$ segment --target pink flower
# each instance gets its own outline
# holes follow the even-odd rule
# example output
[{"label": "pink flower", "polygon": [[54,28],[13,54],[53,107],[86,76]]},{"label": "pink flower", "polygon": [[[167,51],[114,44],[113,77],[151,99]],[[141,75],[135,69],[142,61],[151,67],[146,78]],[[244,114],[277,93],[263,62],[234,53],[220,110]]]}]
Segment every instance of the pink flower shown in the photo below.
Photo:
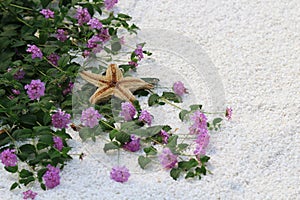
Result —
[{"label": "pink flower", "polygon": [[133,135],[131,135],[131,139],[130,142],[125,143],[123,146],[124,149],[129,151],[134,152],[138,151],[140,148],[140,138],[137,138]]},{"label": "pink flower", "polygon": [[67,88],[63,90],[63,95],[68,95],[66,94],[71,93],[74,86],[74,83],[73,82],[69,82],[69,83]]},{"label": "pink flower", "polygon": [[188,93],[187,90],[184,85],[181,81],[178,81],[174,83],[173,88],[174,93],[175,93],[180,96],[181,96],[186,93]]},{"label": "pink flower", "polygon": [[138,120],[148,124],[150,127],[152,122],[152,117],[150,113],[146,110],[142,110],[140,115],[138,119]]},{"label": "pink flower", "polygon": [[164,168],[169,169],[173,168],[178,163],[177,156],[178,155],[174,155],[169,148],[164,148],[166,149],[163,149],[162,153],[159,157],[161,163]]},{"label": "pink flower", "polygon": [[114,6],[114,5],[118,3],[118,0],[105,0],[104,3],[107,10],[111,10]]},{"label": "pink flower", "polygon": [[12,89],[13,94],[18,95],[20,94],[20,90]]},{"label": "pink flower", "polygon": [[58,54],[54,53],[53,53],[48,56],[47,57],[47,58],[53,65],[58,66],[58,61],[60,58],[60,56]]},{"label": "pink flower", "polygon": [[232,108],[228,107],[227,106],[225,116],[229,121],[231,119],[232,115]]},{"label": "pink flower", "polygon": [[33,190],[28,190],[24,192],[23,193],[23,199],[29,199],[29,198],[33,200],[34,200],[37,194],[38,193],[31,191]]},{"label": "pink flower", "polygon": [[90,21],[91,17],[89,13],[87,8],[83,8],[79,7],[81,8],[77,8],[75,17],[78,21],[78,24],[81,26],[84,24],[82,23],[86,23]]},{"label": "pink flower", "polygon": [[96,110],[92,107],[88,108],[86,110],[82,111],[81,121],[84,126],[89,126],[87,127],[93,128],[97,125],[98,125],[100,117],[101,119],[102,117],[102,115]]},{"label": "pink flower", "polygon": [[209,137],[208,133],[202,133],[204,134],[200,134],[197,136],[196,143],[197,143],[196,150],[194,152],[195,155],[205,155],[206,153],[206,149],[209,143],[210,135]]},{"label": "pink flower", "polygon": [[32,80],[30,84],[25,85],[25,87],[24,87],[27,91],[27,93],[30,99],[33,100],[38,99],[38,101],[41,96],[44,96],[45,88],[45,83],[41,82],[38,78],[38,80]]},{"label": "pink flower", "polygon": [[138,58],[140,61],[143,57],[144,59],[143,53],[143,49],[141,48],[144,48],[140,45],[138,45],[134,52],[135,54]]},{"label": "pink flower", "polygon": [[54,12],[49,9],[43,9],[39,12],[44,15],[46,19],[50,18],[54,18]]},{"label": "pink flower", "polygon": [[190,134],[201,134],[207,133],[207,118],[204,113],[200,112],[202,111],[196,110],[192,116],[191,115],[191,120],[194,122],[191,127],[189,127]]},{"label": "pink flower", "polygon": [[24,69],[21,69],[17,71],[14,75],[14,79],[18,80],[22,80],[24,78],[25,74],[26,73],[22,70]]},{"label": "pink flower", "polygon": [[102,27],[102,23],[96,18],[92,18],[92,20],[91,18],[87,24],[88,25],[89,25],[91,29],[96,29],[100,30]]},{"label": "pink flower", "polygon": [[71,122],[70,117],[71,119],[71,115],[60,109],[58,109],[52,116],[52,123],[54,127],[59,129],[68,128],[68,124]]},{"label": "pink flower", "polygon": [[43,54],[39,48],[35,45],[26,45],[28,46],[28,50],[27,48],[26,52],[32,53],[32,59],[38,58],[42,59],[43,55]]},{"label": "pink flower", "polygon": [[9,167],[16,166],[17,162],[17,157],[15,153],[15,149],[11,150],[12,149],[7,149],[3,151],[0,155],[0,159],[5,166]]},{"label": "pink flower", "polygon": [[169,143],[168,142],[168,140],[170,136],[166,131],[162,130],[161,129],[160,135],[162,138],[162,142],[165,144]]},{"label": "pink flower", "polygon": [[56,167],[54,167],[49,164],[47,166],[48,171],[47,169],[46,173],[43,175],[43,179],[47,188],[50,189],[54,188],[55,187],[60,184],[60,177],[59,172],[60,174],[60,169]]},{"label": "pink flower", "polygon": [[63,142],[61,138],[57,136],[53,136],[54,148],[55,148],[59,151],[61,151],[62,150],[64,145],[63,146]]},{"label": "pink flower", "polygon": [[127,182],[130,176],[129,170],[124,166],[122,167],[115,166],[117,167],[113,167],[110,173],[111,180],[112,179],[116,181],[116,182],[120,182],[122,183]]},{"label": "pink flower", "polygon": [[137,67],[138,65],[138,63],[133,61],[129,61],[128,64],[132,66]]},{"label": "pink flower", "polygon": [[120,104],[122,105],[121,106],[122,112],[121,110],[120,115],[124,117],[125,121],[129,121],[132,120],[136,113],[136,110],[134,106],[129,102],[124,102]]},{"label": "pink flower", "polygon": [[58,29],[57,31],[56,38],[61,41],[64,42],[66,39],[67,41],[68,36],[68,32],[62,29]]}]

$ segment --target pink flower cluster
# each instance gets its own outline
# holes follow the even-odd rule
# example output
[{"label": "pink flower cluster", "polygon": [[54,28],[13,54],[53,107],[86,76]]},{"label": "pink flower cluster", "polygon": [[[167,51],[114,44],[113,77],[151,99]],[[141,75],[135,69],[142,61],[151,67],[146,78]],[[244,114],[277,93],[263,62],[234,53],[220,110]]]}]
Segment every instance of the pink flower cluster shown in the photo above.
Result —
[{"label": "pink flower cluster", "polygon": [[90,13],[89,13],[87,8],[83,8],[79,7],[81,8],[77,8],[75,17],[78,21],[78,23],[81,27],[84,23],[90,22],[89,21],[91,18]]},{"label": "pink flower cluster", "polygon": [[43,54],[39,48],[35,45],[28,45],[27,44],[28,48],[26,51],[30,53],[32,53],[32,59],[38,58],[42,59],[43,55]]},{"label": "pink flower cluster", "polygon": [[169,169],[171,169],[175,167],[175,166],[178,162],[177,158],[178,156],[173,154],[171,150],[169,148],[165,148],[164,150],[163,148],[162,154],[159,156],[160,162],[164,168]]},{"label": "pink flower cluster", "polygon": [[52,123],[54,127],[59,129],[68,128],[68,124],[71,122],[70,117],[71,119],[71,115],[60,109],[58,109],[52,116]]},{"label": "pink flower cluster", "polygon": [[15,153],[15,149],[7,149],[3,151],[0,155],[0,159],[5,166],[10,167],[16,166],[17,162],[17,157]]},{"label": "pink flower cluster", "polygon": [[59,172],[60,174],[60,169],[56,167],[51,166],[53,165],[48,164],[47,167],[48,170],[46,172],[43,176],[43,179],[47,188],[50,189],[54,188],[55,187],[60,184],[60,177]]},{"label": "pink flower cluster", "polygon": [[92,107],[88,108],[86,110],[82,111],[81,121],[84,126],[89,126],[87,127],[93,128],[97,125],[98,125],[100,117],[101,119],[102,117],[102,115],[96,110]]},{"label": "pink flower cluster", "polygon": [[43,14],[46,19],[50,18],[54,18],[54,12],[49,9],[43,9],[39,12],[42,14]]},{"label": "pink flower cluster", "polygon": [[44,96],[45,88],[45,83],[41,82],[41,80],[37,79],[39,80],[32,80],[30,84],[25,85],[25,87],[24,87],[27,91],[27,93],[29,97],[31,100],[35,100],[36,98],[38,101],[41,96]]},{"label": "pink flower cluster", "polygon": [[123,146],[124,149],[132,152],[135,152],[139,150],[141,145],[140,144],[140,138],[136,138],[135,135],[131,135],[131,139],[130,142],[125,143]]},{"label": "pink flower cluster", "polygon": [[114,181],[123,183],[127,181],[128,181],[128,180],[130,176],[129,170],[124,166],[122,167],[115,166],[117,167],[113,167],[110,173],[110,175],[111,179],[116,180]]}]

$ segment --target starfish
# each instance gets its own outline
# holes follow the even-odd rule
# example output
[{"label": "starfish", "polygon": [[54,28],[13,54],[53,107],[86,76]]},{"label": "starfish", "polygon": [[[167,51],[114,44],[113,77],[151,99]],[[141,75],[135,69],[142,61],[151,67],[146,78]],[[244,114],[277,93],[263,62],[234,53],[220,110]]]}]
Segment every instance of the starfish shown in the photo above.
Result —
[{"label": "starfish", "polygon": [[114,96],[119,98],[123,100],[132,102],[136,99],[132,93],[133,92],[140,89],[150,89],[154,86],[138,78],[130,77],[124,77],[121,71],[116,64],[112,64],[108,66],[106,71],[106,75],[104,76],[86,71],[80,72],[81,77],[90,83],[98,87],[94,94],[89,99],[90,103],[94,104],[102,102]]}]

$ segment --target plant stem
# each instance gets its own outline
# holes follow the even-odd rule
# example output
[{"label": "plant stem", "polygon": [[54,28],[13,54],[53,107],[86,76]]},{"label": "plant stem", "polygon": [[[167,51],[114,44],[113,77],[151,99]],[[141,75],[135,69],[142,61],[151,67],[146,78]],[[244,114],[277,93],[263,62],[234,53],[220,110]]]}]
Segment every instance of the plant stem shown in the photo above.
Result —
[{"label": "plant stem", "polygon": [[31,28],[32,28],[34,27],[30,25],[26,22],[18,17],[16,17],[18,21],[22,22],[23,23],[27,26]]},{"label": "plant stem", "polygon": [[117,129],[106,122],[102,120],[99,121],[101,122],[107,126],[113,129],[113,130],[117,130],[118,131]]},{"label": "plant stem", "polygon": [[164,102],[172,106],[181,110],[182,110],[184,109],[172,103],[168,100],[163,97],[159,98]]},{"label": "plant stem", "polygon": [[43,57],[48,63],[57,69],[61,72],[65,73],[62,69],[52,63],[45,57]]},{"label": "plant stem", "polygon": [[11,3],[9,5],[14,7],[23,9],[32,11],[34,9],[32,9],[18,5]]}]

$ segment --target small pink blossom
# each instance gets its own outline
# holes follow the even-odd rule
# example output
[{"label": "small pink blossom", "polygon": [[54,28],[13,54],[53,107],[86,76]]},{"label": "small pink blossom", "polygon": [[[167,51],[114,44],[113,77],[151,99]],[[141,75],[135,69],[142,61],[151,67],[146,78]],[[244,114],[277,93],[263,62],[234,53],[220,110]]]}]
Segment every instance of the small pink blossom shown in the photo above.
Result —
[{"label": "small pink blossom", "polygon": [[232,108],[228,107],[227,106],[225,116],[229,121],[232,117]]},{"label": "small pink blossom", "polygon": [[46,19],[50,18],[54,18],[54,12],[49,9],[43,9],[39,12],[42,14],[43,14]]},{"label": "small pink blossom", "polygon": [[184,85],[181,81],[178,81],[174,83],[173,88],[174,93],[175,93],[180,96],[181,96],[186,93],[188,93],[187,90]]},{"label": "small pink blossom", "polygon": [[115,180],[117,182],[123,183],[128,181],[128,180],[130,176],[129,170],[124,166],[122,167],[115,166],[117,167],[113,167],[110,173],[110,175],[111,179]]},{"label": "small pink blossom", "polygon": [[23,193],[23,199],[30,199],[34,200],[37,195],[37,193],[32,191],[33,190],[28,190],[24,192]]}]

